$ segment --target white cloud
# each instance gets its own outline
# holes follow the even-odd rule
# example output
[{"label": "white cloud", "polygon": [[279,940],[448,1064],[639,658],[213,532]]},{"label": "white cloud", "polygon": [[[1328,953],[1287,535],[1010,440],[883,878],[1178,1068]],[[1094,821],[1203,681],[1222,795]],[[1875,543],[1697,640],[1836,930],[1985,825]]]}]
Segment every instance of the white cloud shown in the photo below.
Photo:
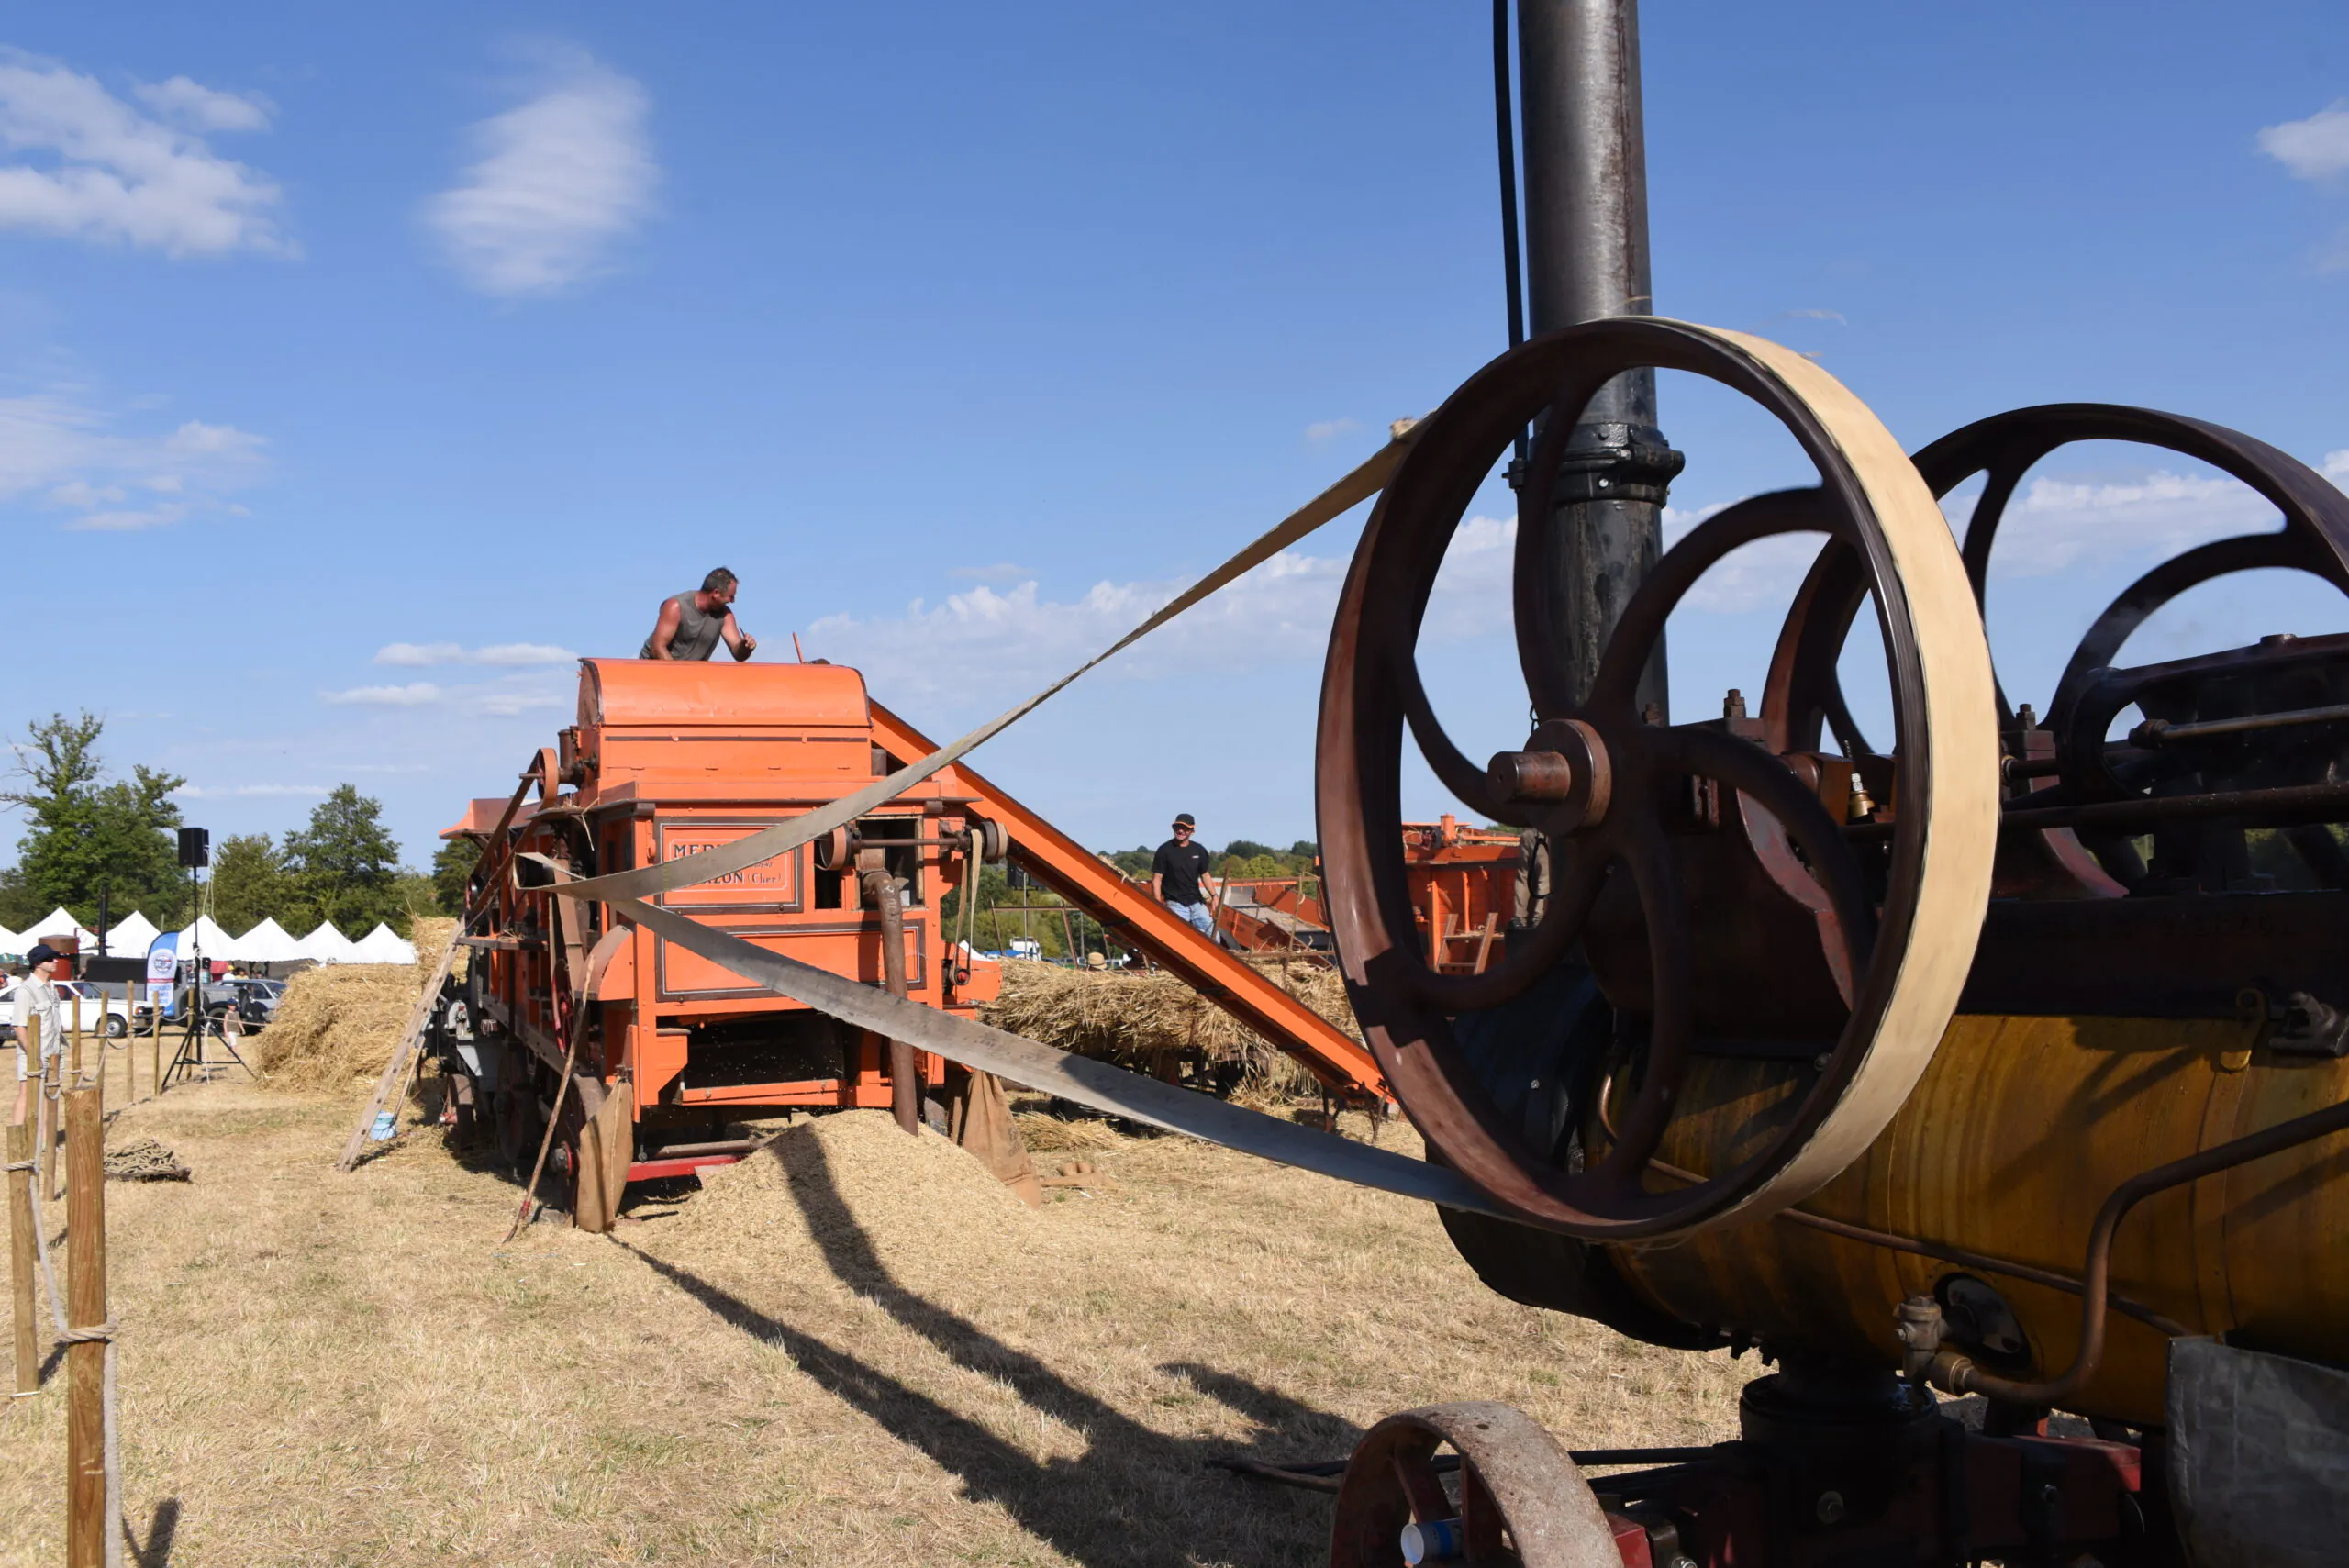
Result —
[{"label": "white cloud", "polygon": [[2327,452],[2322,460],[2321,472],[2338,484],[2349,484],[2349,449]]},{"label": "white cloud", "polygon": [[[2280,521],[2270,504],[2236,480],[2217,474],[2183,474],[2159,469],[2121,480],[2049,475],[2034,477],[2001,519],[1992,559],[1993,575],[2004,578],[2042,577],[2084,564],[2166,556],[2214,539],[2272,528]],[[1974,496],[1952,496],[1943,505],[1954,518],[1970,516]]]},{"label": "white cloud", "polygon": [[[0,166],[0,227],[151,248],[175,257],[247,250],[292,253],[273,219],[282,193],[265,175],[214,152],[201,135],[150,117],[116,97],[95,80],[57,62],[16,50],[0,51],[0,150],[13,156]],[[258,129],[267,121],[258,104],[179,78],[139,93],[157,109],[203,130]]]},{"label": "white cloud", "polygon": [[2342,101],[2300,120],[2283,123],[2260,129],[2257,139],[2260,150],[2284,165],[2295,177],[2315,182],[2349,172],[2349,101]]},{"label": "white cloud", "polygon": [[[934,605],[917,599],[898,617],[825,617],[806,629],[806,652],[860,667],[875,691],[928,696],[966,694],[976,673],[990,698],[1020,695],[1091,657],[1183,589],[1182,580],[1097,584],[1074,600],[1046,600],[1032,580],[1002,591],[985,584]],[[1145,639],[1099,673],[1109,678],[1142,678],[1204,671],[1249,671],[1277,662],[1317,662],[1324,655],[1347,559],[1285,551]],[[1473,517],[1463,524],[1431,600],[1425,635],[1431,642],[1479,637],[1506,625],[1514,521]]]},{"label": "white cloud", "polygon": [[1308,424],[1304,431],[1307,440],[1319,443],[1353,431],[1360,428],[1359,422],[1349,417]]},{"label": "white cloud", "polygon": [[340,692],[320,693],[321,700],[336,705],[371,706],[408,707],[429,706],[440,702],[444,695],[441,687],[432,683],[419,682],[404,684],[359,686]]},{"label": "white cloud", "polygon": [[573,662],[580,655],[558,645],[516,643],[490,645],[470,650],[452,642],[420,644],[399,642],[383,646],[373,658],[375,663],[406,667],[424,667],[446,664],[470,664],[497,667],[525,667]]},{"label": "white cloud", "polygon": [[234,785],[185,785],[171,793],[181,798],[282,797],[285,796],[323,797],[330,793],[329,786],[290,784],[249,784]]},{"label": "white cloud", "polygon": [[145,509],[120,509],[86,512],[69,520],[64,526],[68,531],[128,532],[172,525],[184,519],[191,510],[185,504],[167,503]]},{"label": "white cloud", "polygon": [[564,695],[543,692],[490,690],[471,697],[465,705],[468,712],[487,717],[511,717],[527,712],[564,708],[572,700]]},{"label": "white cloud", "polygon": [[259,131],[267,128],[272,106],[259,95],[240,95],[205,87],[182,74],[159,83],[139,83],[133,92],[159,116],[182,122],[202,131]]},{"label": "white cloud", "polygon": [[[0,396],[0,503],[36,495],[43,508],[71,513],[62,526],[74,530],[123,531],[169,525],[202,512],[236,512],[223,496],[257,478],[265,467],[264,439],[232,427],[188,421],[161,437],[117,434],[113,416],[87,401],[76,388],[61,387],[19,396]],[[129,486],[173,499],[146,507],[125,507]]]},{"label": "white cloud", "polygon": [[510,297],[561,293],[599,272],[609,246],[634,229],[649,213],[660,172],[646,133],[649,98],[640,84],[578,53],[562,62],[555,81],[529,100],[473,128],[481,158],[465,171],[462,183],[432,199],[424,215],[461,276],[482,293]]}]

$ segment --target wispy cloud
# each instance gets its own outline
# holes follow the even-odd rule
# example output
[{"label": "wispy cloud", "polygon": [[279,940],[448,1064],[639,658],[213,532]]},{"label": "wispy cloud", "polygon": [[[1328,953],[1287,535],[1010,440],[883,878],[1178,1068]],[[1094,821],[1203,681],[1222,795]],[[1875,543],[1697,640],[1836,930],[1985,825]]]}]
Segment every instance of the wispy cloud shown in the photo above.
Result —
[{"label": "wispy cloud", "polygon": [[513,668],[571,663],[580,656],[573,651],[555,645],[517,642],[467,649],[454,642],[413,643],[397,642],[383,646],[373,656],[374,663],[404,667],[425,667],[451,664],[463,664]]},{"label": "wispy cloud", "polygon": [[170,524],[204,512],[239,512],[225,495],[258,478],[265,466],[263,438],[230,426],[188,421],[159,435],[118,434],[116,417],[90,402],[77,388],[60,387],[25,395],[0,398],[0,503],[23,498],[66,516],[62,526],[74,530],[129,531]]},{"label": "wispy cloud", "polygon": [[2293,175],[2303,180],[2321,181],[2349,172],[2349,101],[2340,101],[2303,119],[2273,125],[2258,131],[2257,141],[2261,150],[2283,164]]},{"label": "wispy cloud", "polygon": [[316,784],[263,783],[229,785],[187,784],[173,792],[176,797],[190,799],[262,797],[324,797],[331,792],[329,786]]},{"label": "wispy cloud", "polygon": [[444,694],[440,686],[433,683],[420,682],[403,684],[383,684],[354,687],[339,692],[322,692],[320,699],[333,705],[393,707],[415,707],[433,705],[441,701]]},{"label": "wispy cloud", "polygon": [[160,83],[140,83],[133,89],[135,95],[160,117],[189,126],[200,131],[260,131],[267,128],[273,106],[261,95],[231,93],[206,87],[181,74]]},{"label": "wispy cloud", "polygon": [[1319,443],[1350,433],[1361,428],[1358,420],[1348,417],[1309,423],[1303,432],[1308,441]]},{"label": "wispy cloud", "polygon": [[0,168],[0,227],[155,249],[175,257],[243,250],[292,253],[274,219],[282,193],[265,175],[213,151],[202,132],[262,130],[267,124],[267,107],[258,100],[205,87],[183,76],[135,91],[157,113],[150,117],[112,95],[98,81],[52,61],[17,50],[0,51],[0,150],[11,156]]},{"label": "wispy cloud", "polygon": [[561,294],[604,270],[609,249],[647,217],[660,173],[648,137],[649,97],[639,83],[575,51],[557,61],[547,83],[524,102],[472,128],[480,158],[466,170],[460,183],[432,199],[424,215],[453,266],[470,285],[488,295],[511,297]]},{"label": "wispy cloud", "polygon": [[[1047,599],[1033,580],[1000,591],[985,584],[935,604],[917,599],[897,616],[823,617],[806,629],[807,651],[861,668],[875,690],[920,695],[952,695],[981,680],[992,696],[1039,684],[1097,652],[1182,590],[1183,581],[1099,582],[1073,600]],[[1348,562],[1343,557],[1284,552],[1144,640],[1103,673],[1112,678],[1148,679],[1169,673],[1251,670],[1276,661],[1319,660]],[[1514,521],[1478,517],[1463,523],[1431,599],[1425,636],[1438,641],[1481,636],[1506,623]]]},{"label": "wispy cloud", "polygon": [[[2001,517],[1992,560],[1993,575],[2009,578],[2046,576],[2081,565],[2098,565],[2170,555],[2210,539],[2277,527],[2280,519],[2272,505],[2235,479],[2213,473],[2182,473],[2160,469],[2122,476],[2047,474],[2034,477]],[[1943,506],[1956,526],[1970,518],[1975,495],[1948,497]]]}]

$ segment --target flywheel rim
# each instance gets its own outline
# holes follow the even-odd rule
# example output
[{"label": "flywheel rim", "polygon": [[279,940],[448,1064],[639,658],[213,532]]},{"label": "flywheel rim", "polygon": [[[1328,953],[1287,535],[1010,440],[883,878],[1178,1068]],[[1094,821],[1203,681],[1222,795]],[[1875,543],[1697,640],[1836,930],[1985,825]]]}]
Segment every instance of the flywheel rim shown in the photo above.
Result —
[{"label": "flywheel rim", "polygon": [[[1567,328],[1510,350],[1471,377],[1427,422],[1376,506],[1348,574],[1325,668],[1316,786],[1326,885],[1342,972],[1370,1046],[1437,1156],[1534,1224],[1592,1240],[1625,1240],[1678,1232],[1799,1201],[1848,1165],[1891,1119],[1935,1050],[1966,974],[1988,893],[1998,806],[1997,721],[1987,650],[1957,549],[1933,499],[1898,443],[1859,400],[1819,367],[1765,340],[1663,318],[1617,317]],[[1675,1193],[1604,1191],[1548,1163],[1497,1117],[1451,1039],[1447,1017],[1397,978],[1409,963],[1408,902],[1398,838],[1400,740],[1408,727],[1441,778],[1476,810],[1496,804],[1463,775],[1465,761],[1431,723],[1409,661],[1386,652],[1415,639],[1439,561],[1474,492],[1512,432],[1547,411],[1544,444],[1553,451],[1590,395],[1618,373],[1642,366],[1691,372],[1741,391],[1779,419],[1812,458],[1869,566],[1893,670],[1907,778],[1895,832],[1897,874],[1845,1038],[1799,1112],[1765,1149],[1736,1170]],[[1550,470],[1538,457],[1520,506],[1522,517],[1547,516]],[[1588,715],[1542,710],[1553,722]]]}]

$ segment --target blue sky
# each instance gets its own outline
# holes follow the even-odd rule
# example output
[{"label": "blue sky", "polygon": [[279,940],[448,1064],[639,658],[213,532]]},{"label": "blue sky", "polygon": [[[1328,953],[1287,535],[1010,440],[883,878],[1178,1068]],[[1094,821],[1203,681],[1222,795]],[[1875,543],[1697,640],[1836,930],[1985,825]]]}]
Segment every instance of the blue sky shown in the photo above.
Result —
[{"label": "blue sky", "polygon": [[[0,61],[0,524],[10,545],[17,673],[0,726],[83,706],[109,715],[108,756],[185,773],[187,813],[219,834],[292,828],[339,781],[380,795],[412,861],[468,796],[495,792],[571,708],[573,652],[632,652],[662,596],[723,561],[742,574],[741,619],[765,644],[863,664],[876,695],[937,732],[959,731],[1075,662],[1371,450],[1387,419],[1429,409],[1502,342],[1486,16],[1475,5],[717,6],[491,4],[373,10],[248,4],[10,7]],[[2349,15],[2337,5],[2167,6],[1757,6],[1652,5],[1643,17],[1657,307],[1814,351],[1912,446],[1999,408],[2070,397],[2147,403],[2238,425],[2318,465],[2348,451]],[[1359,516],[1071,691],[989,750],[981,766],[1090,843],[1154,842],[1174,810],[1197,811],[1208,840],[1310,835],[1310,727],[1328,611]],[[2258,523],[2258,509],[2188,466],[2122,449],[2064,458],[2011,524],[1991,622],[2009,690],[2038,699],[2094,606],[2167,547]],[[1497,488],[1463,539],[1425,655],[1471,749],[1519,740],[1512,656],[1495,634],[1510,504]],[[1755,688],[1790,564],[1759,559],[1709,589],[1674,624],[1675,707],[1699,716],[1730,683]],[[1663,424],[1690,458],[1678,517],[1798,478],[1784,439],[1718,395],[1667,383]],[[2216,588],[2143,635],[2157,652],[2344,625],[2326,595]]]}]

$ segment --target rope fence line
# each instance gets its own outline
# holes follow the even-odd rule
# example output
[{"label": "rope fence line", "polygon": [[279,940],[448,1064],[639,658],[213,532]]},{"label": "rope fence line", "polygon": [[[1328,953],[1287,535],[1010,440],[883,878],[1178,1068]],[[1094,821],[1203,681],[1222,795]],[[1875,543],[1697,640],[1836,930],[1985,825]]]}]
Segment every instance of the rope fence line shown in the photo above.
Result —
[{"label": "rope fence line", "polygon": [[[106,1279],[104,1051],[84,1067],[77,1058],[70,1086],[61,1081],[59,1058],[41,1053],[39,1019],[33,1018],[20,1045],[28,1061],[42,1061],[41,1116],[9,1125],[9,1158],[0,1167],[8,1185],[11,1210],[13,1296],[17,1320],[17,1399],[39,1394],[37,1295],[46,1297],[51,1327],[50,1349],[64,1348],[66,1376],[68,1562],[72,1568],[122,1568],[128,1525],[124,1514],[119,1421],[119,1327],[107,1309]],[[34,1134],[62,1123],[68,1163],[68,1279],[61,1292],[48,1235],[49,1215],[39,1179],[44,1151],[30,1146]],[[64,1115],[50,1121],[49,1106],[61,1100]],[[48,1172],[53,1184],[61,1163],[52,1158]],[[102,1346],[93,1365],[85,1346]]]}]

